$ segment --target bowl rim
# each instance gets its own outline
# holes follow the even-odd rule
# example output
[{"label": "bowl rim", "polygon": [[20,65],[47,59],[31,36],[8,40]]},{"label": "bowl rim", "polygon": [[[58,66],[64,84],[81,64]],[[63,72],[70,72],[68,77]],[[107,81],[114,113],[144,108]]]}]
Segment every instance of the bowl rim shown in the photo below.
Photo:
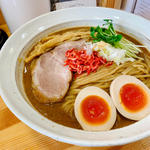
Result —
[{"label": "bowl rim", "polygon": [[[11,102],[12,99],[13,101],[12,95],[19,94],[18,91],[16,83],[15,84],[13,80],[15,87],[9,87],[11,82],[13,82],[9,80],[14,79],[15,75],[11,73],[10,79],[8,78],[9,81],[6,82],[6,86],[4,80],[7,78],[6,73],[8,73],[8,69],[7,71],[4,66],[8,65],[9,70],[11,68],[10,72],[14,73],[15,71],[16,62],[15,61],[11,64],[8,64],[12,63],[7,59],[9,63],[7,63],[5,59],[8,51],[10,55],[8,55],[9,59],[11,56],[17,61],[17,54],[14,54],[15,53],[10,51],[18,48],[16,46],[15,48],[12,44],[16,38],[22,36],[24,29],[26,29],[30,28],[30,29],[25,36],[26,42],[27,43],[29,35],[29,33],[33,33],[32,37],[33,36],[49,27],[45,26],[42,30],[36,30],[30,31],[33,26],[37,29],[42,26],[38,24],[41,19],[42,21],[48,18],[54,18],[54,15],[58,17],[60,16],[61,18],[62,23],[63,21],[63,17],[66,22],[70,20],[66,17],[66,14],[73,13],[74,13],[75,19],[81,19],[85,17],[84,13],[88,12],[92,12],[91,14],[97,13],[95,14],[94,19],[99,18],[98,13],[101,12],[107,12],[111,13],[116,16],[114,17],[118,17],[117,15],[126,17],[131,17],[130,20],[132,19],[136,22],[139,22],[150,27],[150,22],[147,20],[139,16],[134,15],[123,11],[111,9],[110,8],[82,7],[75,7],[77,8],[72,8],[64,9],[48,13],[38,17],[26,23],[15,31],[6,42],[2,48],[0,54],[0,67],[2,68],[0,82],[0,94],[3,99],[3,100],[11,111],[22,121],[30,127],[35,130],[43,134],[56,140],[72,144],[83,146],[107,146],[120,145],[128,143],[139,140],[150,135],[150,127],[149,130],[141,133],[139,131],[136,135],[129,137],[120,136],[117,141],[115,140],[103,140],[105,141],[99,140],[91,141],[91,140],[87,138],[86,140],[81,138],[66,136],[62,134],[55,133],[55,128],[54,126],[54,131],[52,130],[50,131],[45,128],[41,127],[32,120],[32,115],[30,119],[28,115],[24,114],[20,109],[15,107],[16,105]],[[90,133],[86,135],[92,135],[93,137],[93,133],[97,135],[97,133],[93,132],[79,131],[81,130],[74,129],[57,124],[47,119],[40,114],[32,108],[32,113],[30,114],[36,114],[36,117],[39,117],[47,123],[51,123],[62,130],[72,130],[80,135],[79,133]],[[134,129],[135,126],[140,126],[143,122],[147,122],[147,120],[150,120],[150,115],[142,120],[132,125],[119,129],[117,129],[105,132],[101,132],[101,134],[103,134],[107,133],[107,135],[112,134],[117,131],[117,132],[126,131],[130,128]],[[150,32],[144,30],[144,27],[139,27],[141,26],[137,25],[138,28],[145,31],[144,33],[146,37],[150,37]],[[27,102],[24,101],[23,104],[27,109],[31,110],[30,106],[28,106]],[[77,16],[81,13],[78,13],[82,10],[83,15],[80,16],[82,17]],[[12,92],[8,93],[7,88],[11,88]],[[17,102],[17,105],[21,108],[23,108],[23,106],[19,105],[21,103]],[[20,46],[18,52],[20,53],[22,49]],[[50,25],[52,26],[58,23],[54,23]],[[22,98],[20,94],[18,98]],[[20,43],[14,42],[18,45]],[[131,23],[130,25],[134,24],[135,23]],[[16,55],[12,56],[12,54]],[[55,21],[58,22],[58,20]],[[146,128],[148,128],[147,125]]]}]

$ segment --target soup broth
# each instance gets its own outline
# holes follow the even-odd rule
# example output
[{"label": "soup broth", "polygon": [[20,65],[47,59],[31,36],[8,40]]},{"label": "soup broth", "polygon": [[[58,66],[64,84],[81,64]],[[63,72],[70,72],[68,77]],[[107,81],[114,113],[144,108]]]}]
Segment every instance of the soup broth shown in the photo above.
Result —
[{"label": "soup broth", "polygon": [[[24,70],[27,70],[23,72],[23,82],[25,91],[28,98],[37,111],[47,118],[59,124],[69,127],[79,129],[81,129],[81,127],[74,115],[71,116],[64,111],[62,107],[63,104],[65,100],[63,100],[60,102],[55,103],[45,104],[40,103],[34,95],[33,92],[32,84],[31,69],[32,61],[37,59],[39,57],[37,57],[25,64]],[[113,129],[118,128],[120,128],[131,124],[135,122],[136,121],[129,120],[125,118],[121,115],[118,113],[117,112],[117,117],[115,125],[114,124]],[[81,31],[88,31],[89,29],[89,27],[79,27],[81,28],[76,28],[66,29],[59,31],[55,33],[50,34],[49,36],[54,36],[52,35],[58,34],[60,35],[69,31],[73,31],[76,30],[81,29]],[[121,33],[125,38],[129,40],[138,45],[142,45],[140,43],[131,37],[122,33]],[[143,53],[139,55],[144,58],[144,55],[149,55],[148,51],[144,48],[142,48],[140,49],[144,52]],[[88,36],[84,35],[85,39],[89,41],[90,39],[89,34]],[[80,37],[76,39],[75,40],[78,40],[82,38],[82,37],[78,36]],[[56,46],[58,45],[54,45],[53,47],[52,45],[52,49]],[[108,93],[110,92],[106,89],[103,90],[107,91]],[[46,42],[46,38],[44,38],[43,41],[45,40]],[[75,39],[71,38],[71,40],[73,40]],[[145,61],[144,59],[143,61]],[[147,86],[149,86],[148,84]],[[108,68],[109,70],[109,67]]]}]

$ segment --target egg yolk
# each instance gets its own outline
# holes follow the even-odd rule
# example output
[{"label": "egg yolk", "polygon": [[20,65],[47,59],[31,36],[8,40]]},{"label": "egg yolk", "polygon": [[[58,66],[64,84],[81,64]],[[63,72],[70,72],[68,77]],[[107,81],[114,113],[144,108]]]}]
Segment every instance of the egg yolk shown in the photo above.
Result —
[{"label": "egg yolk", "polygon": [[81,104],[81,112],[83,117],[88,123],[93,124],[101,124],[105,123],[108,119],[110,114],[110,109],[106,101],[102,98],[98,96],[92,95],[93,96],[89,96],[84,99]]},{"label": "egg yolk", "polygon": [[121,100],[126,109],[132,112],[136,112],[141,110],[142,109],[143,109],[147,102],[147,97],[145,91],[139,86],[135,84],[131,83],[124,85],[120,90],[120,94]]}]

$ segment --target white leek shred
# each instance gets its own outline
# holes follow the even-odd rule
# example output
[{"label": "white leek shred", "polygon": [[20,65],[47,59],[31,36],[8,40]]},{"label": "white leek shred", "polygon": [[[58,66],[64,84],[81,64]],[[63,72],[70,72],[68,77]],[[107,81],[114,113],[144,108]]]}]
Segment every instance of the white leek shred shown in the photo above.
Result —
[{"label": "white leek shred", "polygon": [[126,51],[123,49],[116,48],[110,45],[111,44],[106,44],[106,46],[100,49],[99,52],[100,56],[102,56],[104,58],[108,61],[113,61],[118,65],[121,63],[123,63],[127,61],[134,61],[134,58],[130,57],[126,57]]},{"label": "white leek shred", "polygon": [[91,55],[93,50],[91,49],[93,49],[93,45],[92,42],[85,42],[85,44],[84,48],[86,51],[87,55]]},{"label": "white leek shred", "polygon": [[138,53],[142,51],[138,48],[139,46],[139,45],[137,46],[133,43],[132,42],[127,40],[128,39],[123,38],[116,46],[115,44],[115,47],[109,44],[102,41],[100,42],[94,43],[88,42],[86,43],[84,48],[87,52],[88,55],[91,55],[93,50],[96,51],[98,51],[100,55],[101,56],[107,60],[108,61],[112,61],[116,63],[118,65],[125,62],[130,61],[134,62],[133,61],[138,58],[138,59],[142,59],[142,58],[137,56]]}]

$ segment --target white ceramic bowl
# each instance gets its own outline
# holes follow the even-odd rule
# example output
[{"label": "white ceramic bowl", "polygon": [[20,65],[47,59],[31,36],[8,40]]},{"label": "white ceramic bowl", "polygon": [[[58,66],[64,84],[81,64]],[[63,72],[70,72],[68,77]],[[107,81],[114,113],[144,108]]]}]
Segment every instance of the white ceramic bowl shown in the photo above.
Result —
[{"label": "white ceramic bowl", "polygon": [[23,63],[23,59],[25,56],[29,47],[31,47],[33,43],[49,33],[54,31],[65,27],[80,26],[85,26],[97,25],[102,22],[103,19],[108,17],[114,20],[115,26],[117,29],[122,31],[133,36],[140,41],[146,45],[150,47],[149,43],[150,35],[150,22],[140,17],[121,11],[111,9],[103,8],[70,8],[72,9],[67,9],[49,13],[39,17],[27,23],[20,28],[8,39],[6,43],[3,47],[0,53],[0,94],[10,110],[21,120],[30,127],[39,132],[60,141],[78,145],[83,146],[101,146],[120,145],[131,142],[141,139],[150,135],[150,116],[148,116],[142,120],[129,126],[104,132],[90,132],[69,128],[56,123],[49,120],[43,116],[32,107],[28,101],[23,89],[22,79]]}]

